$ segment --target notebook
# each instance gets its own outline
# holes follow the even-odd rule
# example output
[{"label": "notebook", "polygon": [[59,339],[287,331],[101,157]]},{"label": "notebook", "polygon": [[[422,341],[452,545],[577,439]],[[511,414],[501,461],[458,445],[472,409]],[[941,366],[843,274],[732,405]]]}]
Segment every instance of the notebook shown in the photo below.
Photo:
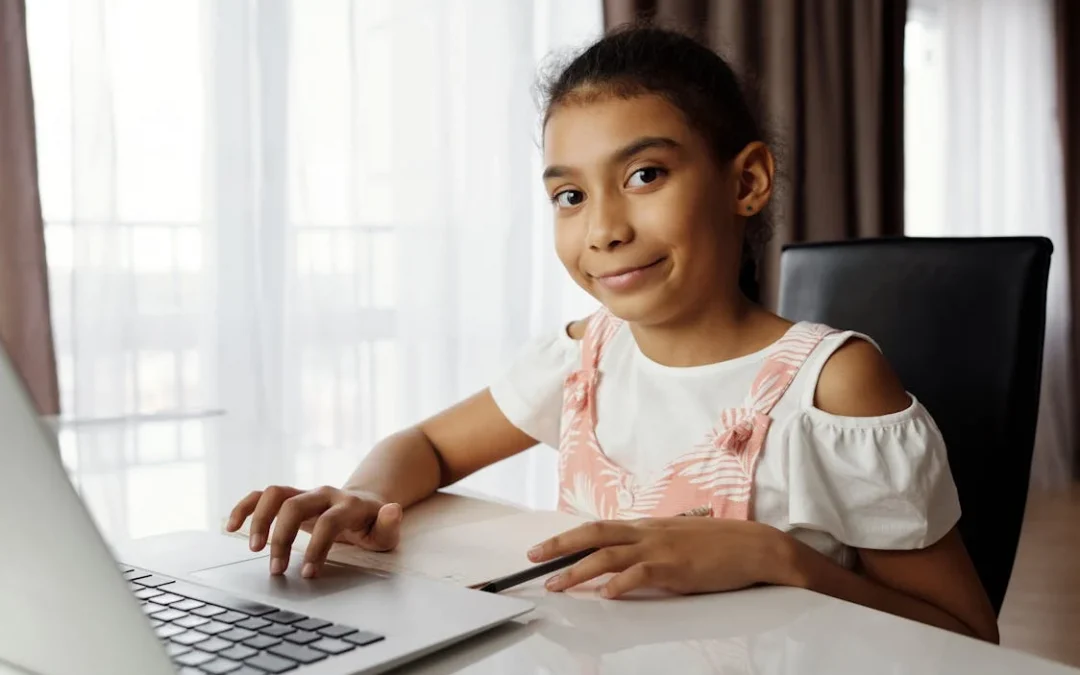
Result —
[{"label": "notebook", "polygon": [[[334,544],[328,557],[332,562],[378,571],[419,576],[470,587],[523,570],[532,565],[525,555],[528,549],[550,537],[585,523],[586,519],[559,512],[523,510],[514,506],[449,492],[440,492],[406,510],[402,524],[401,542],[394,551],[382,553],[368,551],[346,544]],[[310,539],[310,534],[300,531],[292,548],[302,554]],[[233,536],[248,538],[249,521]]]}]

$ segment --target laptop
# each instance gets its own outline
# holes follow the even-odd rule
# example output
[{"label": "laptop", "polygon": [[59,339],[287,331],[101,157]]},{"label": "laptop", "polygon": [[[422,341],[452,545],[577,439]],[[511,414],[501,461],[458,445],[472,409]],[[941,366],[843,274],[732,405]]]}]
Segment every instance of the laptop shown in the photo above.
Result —
[{"label": "laptop", "polygon": [[329,564],[319,579],[301,579],[297,560],[284,577],[269,577],[267,555],[251,553],[242,540],[211,532],[163,537],[133,559],[115,560],[64,471],[53,435],[38,418],[5,352],[0,348],[0,545],[0,605],[5,609],[0,638],[0,664],[36,675],[188,675],[294,673],[305,675],[339,675],[382,672],[519,617],[534,608],[532,603],[410,576],[392,575]]}]

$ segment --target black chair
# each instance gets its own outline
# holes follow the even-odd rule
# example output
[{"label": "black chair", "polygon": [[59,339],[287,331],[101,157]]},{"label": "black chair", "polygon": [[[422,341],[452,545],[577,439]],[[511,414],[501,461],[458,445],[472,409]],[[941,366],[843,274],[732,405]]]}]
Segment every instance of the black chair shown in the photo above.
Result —
[{"label": "black chair", "polygon": [[962,508],[960,531],[996,612],[1000,612],[1014,561],[1026,502],[1040,394],[1048,272],[1053,248],[1050,240],[1039,237],[1016,238],[890,238],[788,246],[782,251],[779,313],[790,320],[806,320],[863,332],[876,340],[908,390],[923,403],[937,422],[945,441]]}]

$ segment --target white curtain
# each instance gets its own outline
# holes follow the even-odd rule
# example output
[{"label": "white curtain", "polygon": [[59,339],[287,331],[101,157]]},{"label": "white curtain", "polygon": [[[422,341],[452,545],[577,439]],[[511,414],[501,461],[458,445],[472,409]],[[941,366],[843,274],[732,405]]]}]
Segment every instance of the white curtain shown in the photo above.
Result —
[{"label": "white curtain", "polygon": [[[591,310],[593,304],[569,282],[554,256],[549,209],[539,178],[538,123],[531,90],[541,56],[593,40],[603,29],[600,2],[572,0],[33,0],[27,3],[49,265],[64,417],[77,423],[138,419],[182,420],[221,413],[252,428],[277,430],[303,447],[329,448],[325,454],[267,448],[266,475],[305,484],[333,472],[343,479],[374,441],[487,385],[526,339]],[[548,506],[554,498],[550,455],[535,452],[478,475],[472,486],[519,502]],[[199,456],[201,443],[175,422],[166,428],[178,453]],[[223,470],[252,471],[224,460]],[[126,454],[122,461],[139,462],[141,451]]]},{"label": "white curtain", "polygon": [[1068,255],[1065,226],[1061,137],[1057,117],[1057,81],[1054,45],[1053,0],[911,0],[906,38],[906,233],[913,236],[982,236],[1037,235],[1049,237],[1054,245],[1048,291],[1046,338],[1041,399],[1032,480],[1033,486],[1053,488],[1067,486],[1071,479],[1074,424],[1069,342]]}]

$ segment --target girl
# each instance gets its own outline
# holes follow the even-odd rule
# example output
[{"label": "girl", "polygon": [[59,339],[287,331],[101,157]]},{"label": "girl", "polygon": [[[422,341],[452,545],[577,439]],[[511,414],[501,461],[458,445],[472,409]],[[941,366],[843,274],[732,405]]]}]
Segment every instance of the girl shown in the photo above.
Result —
[{"label": "girl", "polygon": [[[601,303],[602,309],[532,345],[493,387],[378,443],[342,489],[271,487],[242,499],[229,518],[233,532],[251,515],[251,550],[263,549],[274,520],[270,573],[283,574],[298,528],[313,532],[301,574],[315,576],[335,540],[381,551],[396,547],[404,508],[488,465],[543,442],[559,448],[559,507],[597,520],[542,543],[527,554],[535,563],[593,546],[600,550],[547,582],[555,592],[613,573],[600,592],[611,599],[643,586],[683,593],[715,592],[764,583],[802,587],[986,640],[998,641],[995,616],[955,527],[960,511],[942,439],[928,412],[908,394],[869,339],[818,325],[793,324],[748,301],[739,282],[768,235],[762,216],[774,187],[774,161],[731,69],[720,57],[686,36],[642,26],[609,34],[577,57],[547,86],[543,133],[544,183],[553,205],[557,254],[572,278]],[[711,505],[714,518],[677,518],[679,512]]]}]

